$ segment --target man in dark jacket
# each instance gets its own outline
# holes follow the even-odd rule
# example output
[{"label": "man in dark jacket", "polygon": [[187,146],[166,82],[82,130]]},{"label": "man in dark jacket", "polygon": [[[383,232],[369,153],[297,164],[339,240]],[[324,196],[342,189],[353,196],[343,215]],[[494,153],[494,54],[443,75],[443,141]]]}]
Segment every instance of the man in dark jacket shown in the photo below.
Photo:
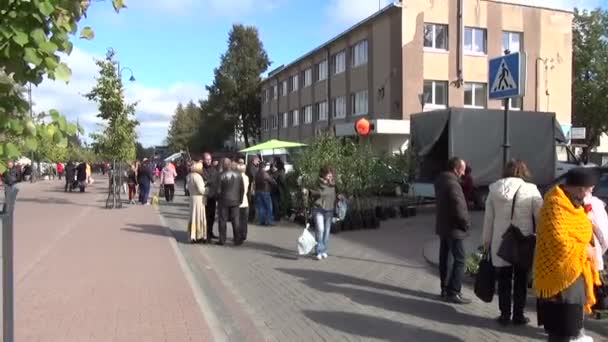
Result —
[{"label": "man in dark jacket", "polygon": [[260,225],[271,226],[273,225],[273,207],[271,195],[272,190],[277,184],[273,177],[267,172],[265,163],[261,163],[255,179],[255,199],[257,215]]},{"label": "man in dark jacket", "polygon": [[154,181],[154,175],[148,159],[144,159],[143,164],[139,168],[137,174],[137,183],[139,186],[139,200],[142,205],[148,205],[148,199],[150,192],[151,185]]},{"label": "man in dark jacket", "polygon": [[[468,207],[459,181],[465,172],[466,164],[464,160],[456,157],[449,160],[447,170],[439,175],[435,183],[436,209],[436,232],[441,239],[439,256],[441,287],[441,297],[452,303],[461,304],[470,304],[470,300],[462,297],[461,290],[465,267],[465,254],[463,240],[468,236],[469,220]],[[453,258],[453,265],[448,265],[449,253]]]},{"label": "man in dark jacket", "polygon": [[80,192],[85,192],[87,176],[86,171],[87,167],[86,166],[86,162],[81,162],[76,168],[76,174],[77,182]]},{"label": "man in dark jacket", "polygon": [[73,161],[69,161],[66,166],[65,169],[65,192],[72,192],[73,190],[76,179],[76,168]]},{"label": "man in dark jacket", "polygon": [[207,191],[205,210],[207,225],[207,241],[218,238],[213,233],[213,228],[216,216],[218,192],[219,188],[219,173],[217,167],[213,166],[213,160],[210,153],[204,153],[203,158],[203,163],[204,167],[203,174],[203,179],[205,183],[206,193]]},{"label": "man in dark jacket", "polygon": [[224,245],[226,238],[227,220],[231,222],[233,229],[234,244],[238,246],[243,243],[242,235],[240,229],[240,212],[239,207],[242,203],[245,192],[243,181],[241,174],[232,168],[232,163],[230,159],[225,158],[222,163],[222,167],[223,171],[220,177],[218,196],[219,212],[219,223],[218,227],[219,233],[219,240],[218,245]]},{"label": "man in dark jacket", "polygon": [[17,170],[12,160],[7,161],[7,168],[2,177],[3,178],[3,182],[7,187],[15,185],[19,180],[19,175]]}]

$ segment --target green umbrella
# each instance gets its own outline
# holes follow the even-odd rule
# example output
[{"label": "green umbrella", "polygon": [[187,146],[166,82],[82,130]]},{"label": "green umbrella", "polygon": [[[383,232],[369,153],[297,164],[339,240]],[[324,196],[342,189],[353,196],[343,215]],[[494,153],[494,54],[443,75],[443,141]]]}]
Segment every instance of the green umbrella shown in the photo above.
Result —
[{"label": "green umbrella", "polygon": [[264,150],[278,149],[282,149],[298,147],[306,146],[306,144],[295,142],[286,141],[282,141],[274,139],[250,147],[239,151],[245,153]]}]

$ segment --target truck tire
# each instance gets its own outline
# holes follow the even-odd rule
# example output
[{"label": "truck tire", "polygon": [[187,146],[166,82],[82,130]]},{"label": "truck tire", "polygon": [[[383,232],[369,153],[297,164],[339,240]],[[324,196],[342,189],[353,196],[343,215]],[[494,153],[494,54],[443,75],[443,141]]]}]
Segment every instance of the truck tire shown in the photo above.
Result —
[{"label": "truck tire", "polygon": [[476,210],[485,210],[485,205],[489,190],[488,188],[484,187],[482,188],[476,188],[473,195],[473,203]]}]

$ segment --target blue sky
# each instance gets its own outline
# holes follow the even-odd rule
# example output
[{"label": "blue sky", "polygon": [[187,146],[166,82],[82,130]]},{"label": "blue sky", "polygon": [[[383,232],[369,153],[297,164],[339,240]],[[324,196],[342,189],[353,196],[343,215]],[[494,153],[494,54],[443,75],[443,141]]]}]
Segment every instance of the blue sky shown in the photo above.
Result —
[{"label": "blue sky", "polygon": [[[161,144],[165,137],[171,115],[177,103],[206,97],[204,86],[212,81],[213,70],[218,64],[220,55],[225,51],[228,31],[234,22],[257,26],[261,38],[273,64],[270,69],[289,62],[331,38],[378,9],[379,0],[130,0],[125,0],[129,8],[116,15],[108,1],[92,3],[88,18],[81,22],[81,27],[92,26],[95,31],[94,41],[75,40],[75,50],[66,60],[75,74],[69,85],[46,81],[34,91],[35,109],[40,110],[57,108],[73,120],[78,119],[89,132],[96,129],[95,106],[79,96],[92,88],[96,71],[92,58],[103,56],[107,47],[114,47],[122,66],[131,68],[136,79],[134,83],[127,82],[127,99],[140,102],[137,115],[142,124],[139,130],[140,141],[145,145]],[[590,7],[607,4],[608,0],[526,0],[527,4],[549,5],[567,8],[575,4]],[[386,5],[389,0],[380,0],[380,6]],[[520,0],[508,0],[512,2],[525,2]]]}]

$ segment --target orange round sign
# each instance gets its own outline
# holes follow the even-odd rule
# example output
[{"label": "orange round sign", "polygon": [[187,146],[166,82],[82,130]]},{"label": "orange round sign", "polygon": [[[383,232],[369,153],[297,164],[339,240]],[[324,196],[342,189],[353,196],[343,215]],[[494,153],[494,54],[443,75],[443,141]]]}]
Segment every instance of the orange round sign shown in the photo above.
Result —
[{"label": "orange round sign", "polygon": [[358,135],[362,136],[366,136],[370,134],[372,129],[372,124],[366,119],[365,118],[361,118],[355,122],[355,130]]}]

